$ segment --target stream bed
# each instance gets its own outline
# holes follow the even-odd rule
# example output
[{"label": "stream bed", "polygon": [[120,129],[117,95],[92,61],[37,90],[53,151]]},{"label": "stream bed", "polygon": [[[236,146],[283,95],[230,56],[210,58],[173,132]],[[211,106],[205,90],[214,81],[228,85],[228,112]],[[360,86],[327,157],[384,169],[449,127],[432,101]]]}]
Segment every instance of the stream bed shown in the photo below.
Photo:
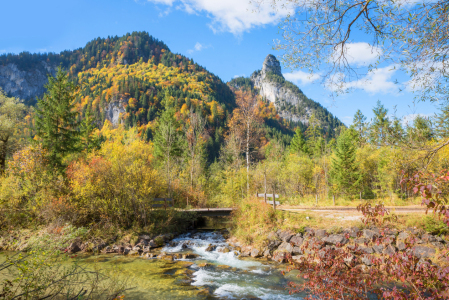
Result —
[{"label": "stream bed", "polygon": [[[98,268],[121,280],[125,280],[130,289],[125,292],[125,299],[283,299],[302,299],[304,295],[299,294],[289,295],[286,286],[289,281],[298,281],[295,270],[283,276],[281,271],[286,269],[286,265],[282,265],[275,262],[245,258],[241,259],[232,251],[223,254],[222,250],[227,244],[220,232],[196,232],[182,235],[173,240],[160,251],[168,255],[188,253],[194,254],[195,258],[170,260],[135,256],[128,256],[108,254],[79,256],[80,263],[88,267]],[[210,246],[215,249],[211,251],[205,250]]]}]

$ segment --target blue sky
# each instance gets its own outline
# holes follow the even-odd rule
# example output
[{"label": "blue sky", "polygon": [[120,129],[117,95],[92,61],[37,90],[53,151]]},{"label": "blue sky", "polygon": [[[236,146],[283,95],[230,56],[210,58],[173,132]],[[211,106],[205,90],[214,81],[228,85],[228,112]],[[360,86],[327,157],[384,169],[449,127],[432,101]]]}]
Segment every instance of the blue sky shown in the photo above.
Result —
[{"label": "blue sky", "polygon": [[[134,31],[146,31],[166,43],[172,51],[190,57],[226,82],[237,76],[249,76],[254,71],[262,68],[262,63],[267,54],[281,55],[272,48],[274,39],[279,39],[277,23],[287,12],[281,10],[274,12],[268,5],[262,5],[258,11],[246,0],[97,0],[49,1],[13,0],[2,3],[0,54],[9,52],[18,53],[22,51],[37,52],[55,52],[82,47],[89,41],[97,37],[121,35]],[[311,80],[300,70],[283,70],[287,79],[297,84],[308,97],[320,103],[349,126],[355,112],[359,109],[370,119],[377,100],[380,100],[391,113],[396,109],[396,116],[409,119],[418,114],[431,116],[437,111],[436,104],[425,102],[414,103],[414,94],[406,90],[398,93],[398,86],[393,83],[397,78],[400,86],[409,79],[405,75],[392,71],[388,66],[363,80],[351,83],[355,90],[348,94],[334,98],[330,98],[330,91],[317,80]],[[369,59],[369,54],[360,43],[358,47],[354,47],[354,60]]]}]

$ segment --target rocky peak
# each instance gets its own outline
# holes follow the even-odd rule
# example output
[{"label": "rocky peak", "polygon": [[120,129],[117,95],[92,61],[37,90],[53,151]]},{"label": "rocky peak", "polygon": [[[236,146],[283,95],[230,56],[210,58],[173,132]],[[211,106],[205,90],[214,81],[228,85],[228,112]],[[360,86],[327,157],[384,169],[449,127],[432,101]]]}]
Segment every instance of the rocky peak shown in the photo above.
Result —
[{"label": "rocky peak", "polygon": [[263,63],[262,72],[263,76],[264,75],[270,72],[281,77],[283,77],[281,70],[281,66],[280,63],[274,55],[269,54],[265,59]]}]

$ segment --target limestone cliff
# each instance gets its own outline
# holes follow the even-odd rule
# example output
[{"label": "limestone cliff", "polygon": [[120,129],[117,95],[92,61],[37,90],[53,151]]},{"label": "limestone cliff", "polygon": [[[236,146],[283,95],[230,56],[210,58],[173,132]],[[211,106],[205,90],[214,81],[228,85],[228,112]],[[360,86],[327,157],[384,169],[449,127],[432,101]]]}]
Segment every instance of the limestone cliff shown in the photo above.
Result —
[{"label": "limestone cliff", "polygon": [[[307,125],[311,115],[314,114],[321,124],[321,127],[332,135],[332,129],[342,125],[341,121],[335,117],[326,109],[316,102],[310,99],[294,84],[288,81],[283,77],[280,62],[272,55],[268,55],[263,62],[262,69],[253,73],[249,79],[249,84],[265,99],[274,103],[280,117],[293,122]],[[248,86],[248,79],[242,78],[238,78],[231,81],[230,84],[238,88],[244,85]]]},{"label": "limestone cliff", "polygon": [[48,74],[55,75],[56,71],[56,67],[48,64],[44,61],[41,61],[36,67],[28,70],[21,70],[16,64],[12,63],[5,65],[0,65],[0,88],[2,88],[6,94],[13,96],[31,103],[35,101],[36,97],[42,96],[45,91],[44,85],[48,82]]}]

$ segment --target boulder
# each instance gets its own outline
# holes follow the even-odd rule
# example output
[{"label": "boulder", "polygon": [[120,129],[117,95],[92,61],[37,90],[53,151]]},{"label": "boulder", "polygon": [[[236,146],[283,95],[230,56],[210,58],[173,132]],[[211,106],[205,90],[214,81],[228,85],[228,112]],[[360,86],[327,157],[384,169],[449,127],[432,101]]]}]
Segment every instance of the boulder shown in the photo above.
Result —
[{"label": "boulder", "polygon": [[209,246],[204,250],[210,252],[215,250],[216,249],[216,245],[209,244]]},{"label": "boulder", "polygon": [[185,253],[183,254],[182,255],[182,259],[193,259],[198,257],[199,255],[192,253]]},{"label": "boulder", "polygon": [[278,262],[283,263],[288,261],[288,256],[289,254],[287,252],[277,251],[273,254],[273,260]]},{"label": "boulder", "polygon": [[127,253],[127,254],[131,256],[138,256],[139,255],[139,251],[131,250]]},{"label": "boulder", "polygon": [[154,248],[158,247],[158,246],[154,240],[150,240],[148,243],[148,245],[150,248]]},{"label": "boulder", "polygon": [[278,240],[273,240],[269,242],[268,247],[268,248],[273,249],[279,246],[282,242]]},{"label": "boulder", "polygon": [[81,242],[79,241],[75,241],[71,243],[67,248],[67,253],[74,254],[72,253],[76,253],[80,251],[81,251]]},{"label": "boulder", "polygon": [[151,240],[151,236],[146,234],[142,234],[138,236],[139,239],[146,240]]},{"label": "boulder", "polygon": [[354,243],[361,245],[368,243],[369,243],[369,240],[366,238],[358,238],[354,240]]},{"label": "boulder", "polygon": [[368,229],[364,229],[362,232],[363,237],[369,240],[372,240],[374,237],[378,237],[379,235],[379,234],[372,230]]},{"label": "boulder", "polygon": [[321,229],[317,229],[316,231],[315,229],[315,237],[322,239],[323,238],[327,236],[327,234],[326,230]]},{"label": "boulder", "polygon": [[440,250],[444,248],[444,244],[440,242],[435,241],[437,242],[432,242],[431,245],[432,245]]},{"label": "boulder", "polygon": [[260,252],[257,248],[253,248],[250,255],[252,256],[250,257],[256,258],[261,257],[261,250]]},{"label": "boulder", "polygon": [[436,242],[437,240],[434,235],[429,234],[425,233],[427,234],[423,234],[421,238],[422,238],[422,239],[425,243],[429,243]]},{"label": "boulder", "polygon": [[299,262],[304,258],[305,260],[305,255],[295,255],[297,256],[292,256],[292,260]]},{"label": "boulder", "polygon": [[382,253],[385,248],[385,246],[381,244],[377,245],[373,245],[373,247],[372,247],[375,252],[378,253]]},{"label": "boulder", "polygon": [[280,251],[287,252],[291,254],[293,251],[293,247],[290,243],[286,242],[283,242],[278,248],[277,250]]},{"label": "boulder", "polygon": [[391,255],[390,256],[395,254],[396,253],[396,249],[391,245],[387,245],[383,250],[382,253],[387,255]]},{"label": "boulder", "polygon": [[342,234],[335,234],[331,235],[322,239],[323,242],[328,245],[335,245],[339,244],[344,245],[349,242],[348,241]]},{"label": "boulder", "polygon": [[292,252],[293,254],[297,254],[302,255],[303,253],[303,252],[300,247],[295,246],[294,248],[293,246],[293,250]]},{"label": "boulder", "polygon": [[369,254],[373,254],[374,252],[373,248],[371,247],[361,247],[360,250],[364,253]]},{"label": "boulder", "polygon": [[320,249],[325,246],[325,242],[318,239],[314,237],[313,237],[307,242],[309,243],[308,248],[313,248]]},{"label": "boulder", "polygon": [[407,239],[409,236],[410,238],[410,233],[405,231],[403,231],[399,233],[397,237],[397,241],[403,241]]},{"label": "boulder", "polygon": [[289,242],[290,240],[294,235],[293,233],[287,231],[283,231],[279,233],[278,234],[279,238],[284,242]]},{"label": "boulder", "polygon": [[264,257],[268,257],[271,256],[270,249],[269,250],[268,248],[264,250],[263,255]]},{"label": "boulder", "polygon": [[230,252],[230,250],[227,246],[221,248],[217,251],[222,253],[226,253]]},{"label": "boulder", "polygon": [[396,246],[399,251],[403,251],[407,248],[406,247],[405,243],[401,240],[397,240],[396,242]]},{"label": "boulder", "polygon": [[290,243],[293,243],[295,246],[299,246],[298,247],[302,245],[304,240],[299,234],[298,234],[294,236],[290,239]]},{"label": "boulder", "polygon": [[147,253],[143,256],[146,258],[151,258],[155,257],[155,254],[151,253]]},{"label": "boulder", "polygon": [[414,246],[412,249],[412,253],[415,257],[420,258],[429,258],[433,256],[436,252],[436,250],[432,248],[424,246]]},{"label": "boulder", "polygon": [[343,232],[349,234],[349,236],[353,238],[357,238],[358,234],[359,230],[360,231],[357,227],[353,227],[351,228],[347,228],[343,230]]}]

